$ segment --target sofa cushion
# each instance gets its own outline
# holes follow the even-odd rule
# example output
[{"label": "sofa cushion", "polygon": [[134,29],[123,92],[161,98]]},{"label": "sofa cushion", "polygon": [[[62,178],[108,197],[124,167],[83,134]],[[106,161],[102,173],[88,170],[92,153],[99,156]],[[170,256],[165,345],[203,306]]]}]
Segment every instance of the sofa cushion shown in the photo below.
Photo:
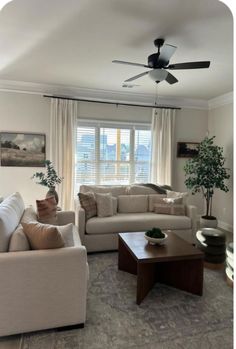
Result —
[{"label": "sofa cushion", "polygon": [[148,210],[148,196],[146,195],[123,195],[118,197],[118,212],[121,213],[140,213],[147,212]]},{"label": "sofa cushion", "polygon": [[127,214],[123,213],[119,213],[114,216],[103,218],[98,217],[94,217],[87,221],[86,228],[86,234],[104,234],[124,232],[135,231],[145,231],[153,228],[154,227],[158,227],[162,229],[173,229],[177,230],[186,229],[191,229],[191,219],[186,216],[174,216],[148,212],[144,213],[131,213]]},{"label": "sofa cushion", "polygon": [[81,185],[80,188],[80,192],[83,193],[89,192],[98,193],[110,193],[113,195],[111,196],[117,197],[120,195],[126,195],[128,186],[124,185],[113,185],[115,186],[109,185],[105,186],[93,185]]},{"label": "sofa cushion", "polygon": [[0,206],[0,252],[7,252],[11,235],[15,230],[17,226],[18,226],[24,211],[24,203],[22,198],[20,194],[18,193],[14,193],[3,201]]},{"label": "sofa cushion", "polygon": [[52,249],[64,247],[64,242],[61,234],[58,230],[56,226],[54,226],[47,224],[43,224],[35,222],[30,222],[32,223],[22,223],[23,229],[29,241],[30,245],[31,248],[35,250],[48,249]]},{"label": "sofa cushion", "polygon": [[96,193],[95,195],[97,206],[97,216],[100,217],[108,217],[113,215],[113,205],[111,193]]},{"label": "sofa cushion", "polygon": [[51,196],[42,200],[36,200],[37,209],[38,221],[42,223],[49,224],[57,224],[57,204],[54,196]]},{"label": "sofa cushion", "polygon": [[139,185],[132,185],[128,187],[128,194],[131,195],[143,195],[156,194],[156,191],[153,189],[152,188]]},{"label": "sofa cushion", "polygon": [[21,224],[18,225],[18,226],[11,236],[10,240],[9,247],[8,251],[11,252],[22,251],[26,251],[30,250],[30,246],[27,238],[23,230],[23,228]]},{"label": "sofa cushion", "polygon": [[166,195],[164,194],[153,194],[148,196],[149,206],[149,212],[153,212],[154,210],[154,205],[162,202],[163,198],[166,198]]}]

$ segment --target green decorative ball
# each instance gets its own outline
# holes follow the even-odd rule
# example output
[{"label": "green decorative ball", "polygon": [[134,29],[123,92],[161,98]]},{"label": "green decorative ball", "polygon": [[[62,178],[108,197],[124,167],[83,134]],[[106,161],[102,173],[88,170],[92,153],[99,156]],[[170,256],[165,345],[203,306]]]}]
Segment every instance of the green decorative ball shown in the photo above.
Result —
[{"label": "green decorative ball", "polygon": [[147,231],[146,234],[148,237],[155,238],[165,238],[165,234],[162,232],[160,228],[153,227],[155,228],[152,229]]}]

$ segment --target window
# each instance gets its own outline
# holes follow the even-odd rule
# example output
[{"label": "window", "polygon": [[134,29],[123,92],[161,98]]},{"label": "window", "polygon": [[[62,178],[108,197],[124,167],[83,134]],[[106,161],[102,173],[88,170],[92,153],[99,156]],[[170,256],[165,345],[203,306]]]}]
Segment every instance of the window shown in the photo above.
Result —
[{"label": "window", "polygon": [[99,184],[103,185],[112,184],[125,184],[143,182],[148,182],[149,178],[150,157],[151,149],[151,134],[150,127],[146,126],[134,125],[106,124],[100,123],[96,124],[89,122],[84,122],[80,121],[77,128],[76,171],[76,185],[87,184]]}]

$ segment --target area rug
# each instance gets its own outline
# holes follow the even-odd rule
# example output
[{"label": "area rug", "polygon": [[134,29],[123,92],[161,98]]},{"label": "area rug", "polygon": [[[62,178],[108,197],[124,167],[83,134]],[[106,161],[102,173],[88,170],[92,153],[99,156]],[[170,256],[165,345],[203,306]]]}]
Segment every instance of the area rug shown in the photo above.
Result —
[{"label": "area rug", "polygon": [[21,349],[123,349],[131,348],[158,349],[210,349],[233,348],[233,293],[231,288],[226,284],[224,271],[204,270],[204,288],[202,297],[197,296],[157,283],[144,300],[139,307],[135,302],[136,294],[136,276],[117,270],[117,252],[93,254],[88,256],[90,271],[90,276],[87,307],[87,321],[84,329],[79,329],[60,332],[53,330],[23,335],[21,343]]}]

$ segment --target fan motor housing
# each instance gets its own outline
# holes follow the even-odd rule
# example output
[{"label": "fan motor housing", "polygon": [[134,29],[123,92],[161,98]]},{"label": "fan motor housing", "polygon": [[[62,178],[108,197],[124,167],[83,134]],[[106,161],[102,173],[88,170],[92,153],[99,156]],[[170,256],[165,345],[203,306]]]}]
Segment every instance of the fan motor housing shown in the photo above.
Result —
[{"label": "fan motor housing", "polygon": [[150,68],[154,68],[154,69],[158,68],[162,68],[163,66],[164,65],[160,64],[162,62],[159,62],[159,64],[157,63],[158,61],[159,54],[157,53],[155,53],[148,56],[148,65]]}]

